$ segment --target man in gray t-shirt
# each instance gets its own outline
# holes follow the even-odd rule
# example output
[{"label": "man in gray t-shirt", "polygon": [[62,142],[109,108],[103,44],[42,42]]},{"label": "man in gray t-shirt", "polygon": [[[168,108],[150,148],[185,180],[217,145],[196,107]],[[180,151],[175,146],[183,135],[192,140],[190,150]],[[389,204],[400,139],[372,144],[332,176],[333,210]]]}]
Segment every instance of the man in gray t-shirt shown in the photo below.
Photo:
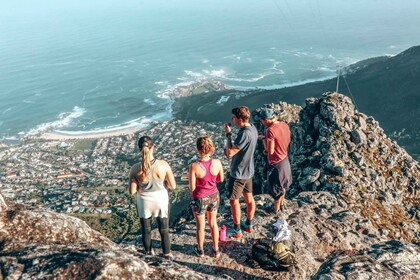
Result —
[{"label": "man in gray t-shirt", "polygon": [[248,179],[253,177],[254,173],[254,153],[256,145],[258,138],[258,133],[254,125],[245,126],[240,129],[234,142],[233,146],[238,148],[239,150],[232,158],[230,173],[231,176],[237,179]]},{"label": "man in gray t-shirt", "polygon": [[[231,166],[230,177],[227,184],[228,196],[230,202],[232,215],[234,224],[234,230],[231,237],[238,238],[242,237],[242,232],[241,228],[248,232],[252,232],[252,220],[254,216],[256,207],[252,191],[252,178],[254,174],[254,153],[258,137],[258,133],[255,127],[249,123],[250,113],[247,107],[243,106],[232,109],[232,120],[234,124],[240,128],[234,143],[232,143],[231,134],[231,129],[230,124],[225,124],[224,128],[226,133],[227,140],[225,152],[225,155],[232,159]],[[247,205],[247,220],[241,223],[241,212],[239,200],[242,193],[244,197]]]}]

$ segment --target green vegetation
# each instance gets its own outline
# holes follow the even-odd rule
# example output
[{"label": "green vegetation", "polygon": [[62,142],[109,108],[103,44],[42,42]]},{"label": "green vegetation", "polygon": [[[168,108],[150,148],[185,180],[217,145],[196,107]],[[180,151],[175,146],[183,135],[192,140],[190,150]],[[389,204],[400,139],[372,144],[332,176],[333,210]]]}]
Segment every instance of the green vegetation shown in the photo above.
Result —
[{"label": "green vegetation", "polygon": [[68,151],[71,153],[80,153],[80,151],[84,152],[85,153],[91,151],[95,146],[97,140],[91,139],[80,139],[75,141],[73,147],[71,147]]},{"label": "green vegetation", "polygon": [[85,221],[89,226],[105,235],[107,237],[116,242],[119,242],[124,239],[133,240],[138,234],[140,226],[139,219],[136,211],[134,198],[127,193],[122,195],[127,197],[128,202],[131,207],[124,211],[116,212],[116,209],[112,209],[113,213],[108,215],[102,214],[91,214],[81,213],[73,214],[73,216],[77,217]]},{"label": "green vegetation", "polygon": [[[111,196],[115,196],[111,192],[114,191],[116,195],[123,196],[124,200],[130,207],[125,211],[118,211],[114,208],[112,214],[102,214],[80,213],[71,214],[83,220],[92,228],[100,232],[115,242],[119,242],[122,240],[134,240],[140,233],[140,224],[137,212],[135,206],[135,196],[130,196],[126,190],[119,187],[98,187],[94,190],[107,190]],[[184,211],[189,209],[190,193],[188,186],[185,182],[178,182],[177,189],[174,191],[170,192],[170,203],[171,207],[170,214],[171,214],[170,221],[172,223]]]},{"label": "green vegetation", "polygon": [[[381,204],[379,198],[375,198],[373,199],[367,199],[364,204],[360,208],[362,216],[370,220],[375,227],[379,229],[384,229],[388,231],[388,238],[398,239],[400,236],[406,240],[415,243],[419,242],[418,238],[412,235],[407,229],[402,226],[405,223],[410,224],[410,218],[404,210],[400,206],[396,205],[392,205],[389,211],[385,206]],[[372,215],[372,214],[375,213],[381,218],[375,220]]]}]

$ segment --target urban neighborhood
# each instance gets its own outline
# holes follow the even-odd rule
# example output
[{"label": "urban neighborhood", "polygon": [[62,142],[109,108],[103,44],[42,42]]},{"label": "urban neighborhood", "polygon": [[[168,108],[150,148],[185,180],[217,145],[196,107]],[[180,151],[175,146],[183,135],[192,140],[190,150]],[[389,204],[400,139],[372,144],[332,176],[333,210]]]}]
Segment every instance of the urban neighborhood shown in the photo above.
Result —
[{"label": "urban neighborhood", "polygon": [[221,159],[224,167],[228,168],[228,160],[223,154],[223,148],[225,135],[221,124],[214,124],[194,121],[184,122],[178,121],[153,122],[150,128],[131,135],[117,136],[106,138],[57,141],[41,141],[35,138],[25,139],[22,144],[10,146],[3,144],[0,148],[0,187],[3,194],[17,203],[44,208],[63,213],[77,213],[110,214],[116,211],[126,211],[132,206],[127,202],[128,194],[127,189],[129,172],[132,165],[140,160],[137,142],[139,135],[149,135],[155,142],[155,158],[164,159],[170,164],[176,179],[182,185],[188,185],[188,165],[198,159],[195,142],[197,137],[207,135],[213,139],[216,150],[214,157]]}]

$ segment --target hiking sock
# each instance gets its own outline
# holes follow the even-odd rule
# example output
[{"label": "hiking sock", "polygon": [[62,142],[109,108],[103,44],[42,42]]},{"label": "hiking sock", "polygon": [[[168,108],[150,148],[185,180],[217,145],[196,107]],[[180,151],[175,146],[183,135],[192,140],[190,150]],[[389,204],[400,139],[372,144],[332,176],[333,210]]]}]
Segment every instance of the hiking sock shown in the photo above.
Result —
[{"label": "hiking sock", "polygon": [[240,224],[234,224],[234,229],[237,231],[241,229],[240,226]]},{"label": "hiking sock", "polygon": [[251,226],[252,224],[252,220],[251,220],[247,218],[246,222],[244,223],[248,226]]}]

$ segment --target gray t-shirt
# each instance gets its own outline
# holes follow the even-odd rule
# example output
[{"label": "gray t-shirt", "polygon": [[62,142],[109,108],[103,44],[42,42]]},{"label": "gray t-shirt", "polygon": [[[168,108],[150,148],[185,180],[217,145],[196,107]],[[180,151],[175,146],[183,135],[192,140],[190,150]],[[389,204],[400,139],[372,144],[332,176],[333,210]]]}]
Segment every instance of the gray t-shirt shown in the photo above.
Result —
[{"label": "gray t-shirt", "polygon": [[253,177],[254,173],[254,153],[256,146],[258,138],[258,133],[254,125],[246,126],[240,129],[236,138],[233,145],[240,149],[240,151],[232,157],[230,173],[231,176],[237,179],[248,179]]}]

